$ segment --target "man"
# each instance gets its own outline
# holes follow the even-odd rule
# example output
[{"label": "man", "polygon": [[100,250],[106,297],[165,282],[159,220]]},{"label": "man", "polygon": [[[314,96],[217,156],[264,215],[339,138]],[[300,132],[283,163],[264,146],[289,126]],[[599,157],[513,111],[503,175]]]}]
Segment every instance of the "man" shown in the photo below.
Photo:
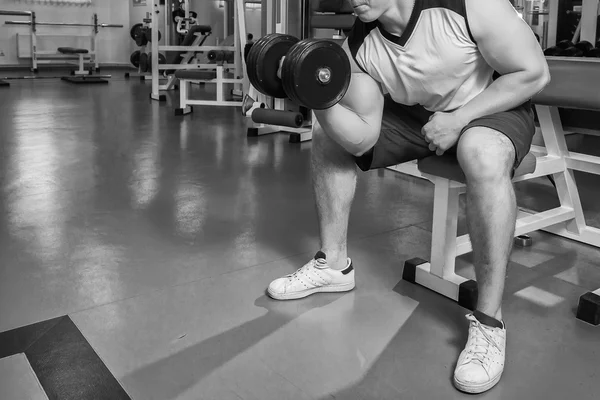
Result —
[{"label": "man", "polygon": [[[516,217],[516,201],[511,179],[515,169],[529,150],[535,130],[530,98],[542,90],[550,79],[547,63],[531,29],[518,15],[508,0],[351,0],[357,21],[343,46],[352,60],[352,77],[349,89],[342,101],[328,110],[316,111],[311,162],[322,248],[312,260],[293,274],[274,280],[267,289],[270,296],[280,300],[301,298],[317,292],[343,292],[355,288],[353,264],[347,254],[347,226],[356,183],[357,165],[363,171],[392,165],[437,154],[455,154],[466,176],[467,190],[467,217],[479,290],[477,310],[467,316],[470,326],[467,343],[460,355],[454,374],[454,385],[461,391],[480,394],[499,382],[504,366],[506,334],[501,307],[506,269],[513,239]],[[398,122],[393,130],[381,130],[384,107]],[[385,92],[394,101],[385,101]]]},{"label": "man", "polygon": [[251,33],[250,32],[247,36],[247,42],[244,48],[244,60],[247,60],[248,55],[254,43],[253,38],[253,34]]}]

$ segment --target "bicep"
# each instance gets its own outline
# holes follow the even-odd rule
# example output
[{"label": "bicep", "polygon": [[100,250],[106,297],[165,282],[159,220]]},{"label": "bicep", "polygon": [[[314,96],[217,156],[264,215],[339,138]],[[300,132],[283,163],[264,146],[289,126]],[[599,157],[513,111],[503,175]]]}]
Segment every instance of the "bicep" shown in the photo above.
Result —
[{"label": "bicep", "polygon": [[508,0],[466,0],[467,16],[472,34],[482,55],[491,67],[502,75],[522,71],[529,71],[542,74],[546,71],[547,64],[541,48],[532,30],[518,14],[512,5]]},{"label": "bicep", "polygon": [[351,79],[349,87],[346,93],[339,104],[344,107],[354,112],[370,125],[375,124],[380,124],[383,111],[384,101],[383,93],[378,82],[359,68],[351,53],[346,40],[342,46],[346,52],[350,60],[351,66]]}]

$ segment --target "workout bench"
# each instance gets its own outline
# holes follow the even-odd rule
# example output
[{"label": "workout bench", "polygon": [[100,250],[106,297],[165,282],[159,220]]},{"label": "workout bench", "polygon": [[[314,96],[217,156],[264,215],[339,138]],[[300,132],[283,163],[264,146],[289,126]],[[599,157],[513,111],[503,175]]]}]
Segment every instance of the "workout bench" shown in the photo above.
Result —
[{"label": "workout bench", "polygon": [[[226,84],[243,83],[243,79],[239,78],[230,78],[226,77],[225,67],[221,65],[217,65],[215,70],[179,70],[175,72],[175,78],[179,79],[180,83],[180,108],[175,110],[175,115],[185,115],[191,113],[194,109],[190,106],[197,105],[232,106],[240,106],[244,103],[240,100],[226,100],[224,94],[224,88]],[[192,100],[189,96],[189,85],[193,82],[199,82],[216,84],[216,100]]]},{"label": "workout bench", "polygon": [[[539,94],[532,99],[536,110],[545,146],[532,146],[530,152],[516,171],[513,181],[517,182],[545,176],[552,177],[561,206],[542,212],[535,212],[523,209],[519,209],[514,236],[520,236],[539,229],[600,248],[600,230],[586,224],[573,171],[580,171],[600,175],[600,157],[573,152],[567,148],[559,108],[600,111],[600,91],[597,86],[600,81],[600,61],[566,58],[549,58],[548,62],[552,79],[550,84]],[[434,183],[434,203],[430,261],[415,258],[405,262],[402,279],[421,285],[458,302],[463,307],[474,311],[478,294],[476,281],[466,279],[455,272],[455,258],[472,251],[471,242],[468,234],[457,237],[457,224],[459,212],[459,195],[465,192],[465,177],[455,157],[447,156],[431,156],[415,163],[421,176]],[[600,325],[600,289],[581,295],[576,318],[594,325]]]},{"label": "workout bench", "polygon": [[84,63],[86,59],[92,60],[88,50],[68,47],[58,47],[58,52],[66,56],[73,56],[78,58],[79,62],[78,61],[79,69],[72,73],[76,77],[64,77],[60,79],[71,83],[82,84],[86,84],[109,83],[106,80],[91,76],[90,71],[86,71],[85,68]]}]

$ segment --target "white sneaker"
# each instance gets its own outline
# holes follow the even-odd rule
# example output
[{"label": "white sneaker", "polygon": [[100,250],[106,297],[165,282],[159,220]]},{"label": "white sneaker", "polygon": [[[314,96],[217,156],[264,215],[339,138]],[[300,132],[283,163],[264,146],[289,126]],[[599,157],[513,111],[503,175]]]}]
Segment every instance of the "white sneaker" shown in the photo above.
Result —
[{"label": "white sneaker", "polygon": [[506,334],[506,328],[496,328],[481,324],[472,313],[465,317],[470,321],[469,333],[467,343],[464,350],[460,354],[454,374],[454,383],[456,388],[464,392],[471,393],[481,393],[490,389],[498,383],[503,372],[505,360]]},{"label": "white sneaker", "polygon": [[350,259],[348,257],[346,269],[340,271],[331,269],[327,264],[326,256],[323,252],[319,251],[312,260],[300,268],[294,273],[275,280],[268,286],[268,294],[273,298],[279,300],[287,300],[303,298],[318,292],[343,292],[352,290],[355,286],[355,273]]}]

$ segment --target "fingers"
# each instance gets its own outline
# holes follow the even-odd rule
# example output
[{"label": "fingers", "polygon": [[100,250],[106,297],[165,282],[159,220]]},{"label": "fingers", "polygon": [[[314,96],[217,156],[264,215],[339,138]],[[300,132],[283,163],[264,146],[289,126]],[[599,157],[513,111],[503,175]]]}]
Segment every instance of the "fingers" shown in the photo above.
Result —
[{"label": "fingers", "polygon": [[436,153],[436,155],[440,156],[444,154],[445,150],[443,147],[438,145],[433,142],[429,142],[429,147],[428,145],[429,150]]}]

